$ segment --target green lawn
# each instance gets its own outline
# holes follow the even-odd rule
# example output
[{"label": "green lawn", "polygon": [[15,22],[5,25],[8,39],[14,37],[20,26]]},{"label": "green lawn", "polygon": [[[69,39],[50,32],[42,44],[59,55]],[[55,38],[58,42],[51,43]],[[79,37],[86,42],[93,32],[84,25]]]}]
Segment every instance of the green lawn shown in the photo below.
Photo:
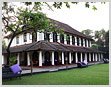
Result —
[{"label": "green lawn", "polygon": [[86,68],[76,69],[67,70],[56,72],[45,73],[32,75],[33,76],[23,76],[21,80],[18,78],[17,78],[10,80],[3,80],[3,85],[108,85],[109,83],[109,64],[100,64],[96,65],[90,66]]}]

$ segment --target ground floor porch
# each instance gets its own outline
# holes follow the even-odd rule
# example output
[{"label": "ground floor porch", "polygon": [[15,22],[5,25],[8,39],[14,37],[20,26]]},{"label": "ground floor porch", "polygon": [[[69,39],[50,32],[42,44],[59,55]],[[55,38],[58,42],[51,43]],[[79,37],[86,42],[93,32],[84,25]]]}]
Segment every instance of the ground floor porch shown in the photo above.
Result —
[{"label": "ground floor porch", "polygon": [[[31,59],[32,61],[32,65],[35,66],[40,66],[38,67],[45,66],[53,66],[60,65],[64,65],[68,64],[66,65],[76,64],[77,62],[81,62],[85,60],[87,60],[88,63],[95,62],[99,62],[103,59],[103,55],[102,53],[98,53],[94,52],[95,53],[91,52],[68,52],[52,51],[33,51],[29,52],[24,52],[14,53],[11,55],[15,56],[16,59],[18,64],[21,66],[31,66]],[[6,64],[8,60],[7,59],[7,55],[3,55],[2,60],[2,64]]]}]

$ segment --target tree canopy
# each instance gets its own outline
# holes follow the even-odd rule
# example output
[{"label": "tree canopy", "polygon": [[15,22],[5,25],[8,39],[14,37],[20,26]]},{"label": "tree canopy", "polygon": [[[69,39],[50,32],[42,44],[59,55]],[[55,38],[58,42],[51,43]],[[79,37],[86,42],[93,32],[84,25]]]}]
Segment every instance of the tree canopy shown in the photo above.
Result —
[{"label": "tree canopy", "polygon": [[93,34],[93,31],[89,29],[85,29],[87,30],[82,30],[82,33],[92,38],[93,37],[92,32]]},{"label": "tree canopy", "polygon": [[98,45],[100,47],[105,47],[103,46],[108,47],[109,45],[109,31],[110,30],[106,31],[103,29],[94,31],[94,32],[90,29],[85,29],[87,30],[83,30],[82,33],[86,35],[92,37],[90,38],[94,39],[93,43],[95,48],[96,46],[94,45]]},{"label": "tree canopy", "polygon": [[[8,45],[7,50],[8,56],[7,54],[7,59],[9,59],[10,55],[10,47],[12,42],[15,37],[21,33],[26,31],[28,30],[32,30],[33,32],[34,37],[33,42],[37,40],[37,31],[40,32],[48,32],[52,31],[53,32],[55,31],[60,33],[61,31],[62,33],[62,29],[56,29],[56,25],[55,25],[48,19],[46,15],[41,12],[37,11],[33,12],[33,10],[26,8],[15,8],[17,9],[13,8],[16,6],[6,5],[2,8],[5,8],[1,11],[3,11],[2,16],[2,21],[4,25],[3,31],[7,32],[11,32],[11,36],[10,41]],[[5,2],[4,4],[6,4]]]}]

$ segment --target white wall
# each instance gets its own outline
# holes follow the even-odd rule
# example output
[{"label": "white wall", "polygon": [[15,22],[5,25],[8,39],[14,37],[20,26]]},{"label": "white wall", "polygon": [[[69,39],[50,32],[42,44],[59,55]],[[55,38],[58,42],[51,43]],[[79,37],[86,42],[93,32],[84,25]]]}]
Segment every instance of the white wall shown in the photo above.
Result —
[{"label": "white wall", "polygon": [[[16,44],[16,37],[14,38],[12,42],[11,47],[15,46],[19,46],[20,45],[32,43],[32,39],[29,38],[30,34],[31,33],[27,33],[27,42],[24,42],[23,35],[24,34],[19,35],[19,44]],[[7,42],[7,46],[10,40],[9,38],[9,41],[5,40]],[[31,36],[32,38],[32,35]]]},{"label": "white wall", "polygon": [[6,59],[5,55],[2,55],[2,64],[6,64],[7,62],[7,57]]},{"label": "white wall", "polygon": [[41,33],[37,32],[37,41],[44,40],[44,33]]}]

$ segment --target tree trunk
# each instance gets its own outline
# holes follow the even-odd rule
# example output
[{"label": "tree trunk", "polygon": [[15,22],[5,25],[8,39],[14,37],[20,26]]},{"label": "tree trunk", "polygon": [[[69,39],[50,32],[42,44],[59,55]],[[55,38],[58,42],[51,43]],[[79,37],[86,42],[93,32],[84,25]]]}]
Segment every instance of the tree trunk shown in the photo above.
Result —
[{"label": "tree trunk", "polygon": [[10,47],[13,40],[15,36],[15,34],[14,32],[10,41],[6,50],[7,52],[7,65],[9,65],[10,52]]},{"label": "tree trunk", "polygon": [[[37,31],[33,31],[35,32],[32,32],[32,43],[37,41]],[[30,56],[31,60],[30,64],[31,62],[31,76],[33,72],[33,67],[32,56],[32,52],[30,53],[31,55]]]},{"label": "tree trunk", "polygon": [[35,32],[32,32],[32,43],[37,41],[37,31],[33,31]]}]

